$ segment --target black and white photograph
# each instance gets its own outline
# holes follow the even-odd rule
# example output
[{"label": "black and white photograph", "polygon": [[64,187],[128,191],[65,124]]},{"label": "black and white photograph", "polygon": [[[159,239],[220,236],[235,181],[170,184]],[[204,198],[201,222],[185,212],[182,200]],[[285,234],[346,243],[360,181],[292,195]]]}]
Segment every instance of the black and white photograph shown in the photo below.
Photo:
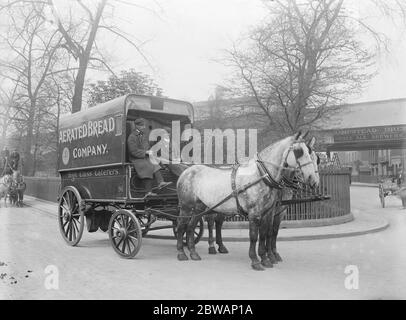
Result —
[{"label": "black and white photograph", "polygon": [[406,0],[0,0],[0,300],[115,300],[150,301],[145,311],[153,318],[214,316],[257,316],[256,300],[406,300]]}]

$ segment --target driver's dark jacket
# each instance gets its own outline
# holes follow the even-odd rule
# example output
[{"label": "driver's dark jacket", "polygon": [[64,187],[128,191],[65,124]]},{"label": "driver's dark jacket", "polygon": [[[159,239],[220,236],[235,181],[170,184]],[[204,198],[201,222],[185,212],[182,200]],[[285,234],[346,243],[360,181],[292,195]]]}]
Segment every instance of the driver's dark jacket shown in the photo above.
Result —
[{"label": "driver's dark jacket", "polygon": [[160,166],[152,163],[151,162],[145,152],[150,149],[146,134],[143,134],[141,131],[135,130],[128,136],[127,143],[129,155],[129,160],[133,163],[138,176],[142,179],[148,178],[152,179],[154,173],[160,169]]}]

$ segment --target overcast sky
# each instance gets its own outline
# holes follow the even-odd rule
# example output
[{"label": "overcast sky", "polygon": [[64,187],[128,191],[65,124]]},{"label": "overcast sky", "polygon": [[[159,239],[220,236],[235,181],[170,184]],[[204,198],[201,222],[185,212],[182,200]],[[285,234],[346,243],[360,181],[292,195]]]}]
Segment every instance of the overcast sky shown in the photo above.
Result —
[{"label": "overcast sky", "polygon": [[[221,55],[222,50],[228,48],[232,40],[236,39],[242,32],[246,32],[250,26],[254,25],[264,18],[265,10],[260,0],[144,0],[136,2],[155,9],[155,13],[122,4],[116,7],[114,14],[122,29],[143,41],[148,41],[142,48],[155,69],[153,70],[144,62],[131,46],[127,46],[122,40],[113,41],[111,37],[102,36],[104,44],[108,49],[108,56],[111,60],[115,70],[132,68],[150,74],[163,89],[165,94],[173,98],[184,99],[191,101],[206,100],[212,92],[215,84],[221,84],[223,79],[227,77],[227,69],[213,60]],[[369,87],[362,96],[351,101],[365,101],[406,97],[406,49],[404,31],[390,27],[388,22],[380,18],[376,18],[376,27],[390,35],[392,42],[391,53],[382,55],[379,59],[379,75],[371,83]],[[101,75],[89,74],[90,79],[96,79]],[[363,15],[368,8],[361,8],[359,13]]]}]

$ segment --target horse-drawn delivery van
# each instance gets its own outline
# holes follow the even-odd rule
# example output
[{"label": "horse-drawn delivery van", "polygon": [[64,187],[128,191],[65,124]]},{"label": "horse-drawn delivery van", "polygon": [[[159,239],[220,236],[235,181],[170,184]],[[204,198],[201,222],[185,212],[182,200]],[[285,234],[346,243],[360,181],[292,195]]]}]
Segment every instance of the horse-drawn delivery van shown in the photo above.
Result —
[{"label": "horse-drawn delivery van", "polygon": [[[120,256],[131,257],[136,255],[141,245],[142,236],[150,230],[156,215],[173,221],[173,230],[176,235],[176,220],[178,212],[178,200],[176,190],[177,175],[171,172],[168,167],[162,166],[161,172],[166,181],[173,182],[168,186],[157,191],[155,196],[145,197],[145,191],[129,158],[129,151],[127,147],[127,139],[131,132],[134,120],[141,118],[147,121],[146,134],[157,128],[171,127],[172,121],[178,121],[182,128],[193,123],[193,107],[190,103],[178,100],[157,97],[129,94],[96,106],[61,118],[59,128],[58,168],[61,178],[61,188],[59,198],[58,216],[61,233],[66,242],[73,246],[79,243],[85,226],[90,233],[99,230],[108,231],[113,248]],[[203,219],[196,226],[196,241],[200,240],[203,230]]]}]

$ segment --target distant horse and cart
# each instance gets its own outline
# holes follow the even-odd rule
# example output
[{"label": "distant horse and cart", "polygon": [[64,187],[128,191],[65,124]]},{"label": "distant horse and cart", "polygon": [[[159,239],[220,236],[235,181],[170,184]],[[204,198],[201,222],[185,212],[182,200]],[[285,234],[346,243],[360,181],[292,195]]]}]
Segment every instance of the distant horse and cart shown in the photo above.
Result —
[{"label": "distant horse and cart", "polygon": [[[292,190],[308,186],[313,190],[305,201],[319,201],[329,198],[316,193],[319,182],[318,167],[319,159],[313,149],[314,138],[306,140],[306,135],[298,133],[276,142],[259,152],[245,164],[239,164],[225,168],[170,161],[161,164],[161,174],[171,185],[160,188],[155,184],[153,194],[148,196],[129,158],[127,142],[133,121],[140,118],[148,119],[149,129],[171,127],[172,121],[177,121],[183,129],[190,128],[194,118],[193,106],[187,102],[171,99],[129,94],[86,110],[62,117],[60,122],[58,158],[61,187],[58,199],[58,222],[63,239],[71,246],[77,245],[81,239],[85,226],[90,233],[100,230],[108,233],[111,245],[116,253],[125,258],[132,258],[139,252],[143,238],[148,232],[165,228],[171,228],[177,240],[177,260],[188,260],[184,247],[188,248],[192,260],[201,260],[195,248],[203,234],[205,217],[209,230],[209,253],[215,253],[213,228],[216,224],[216,239],[220,253],[228,253],[221,238],[221,226],[225,217],[240,214],[248,218],[250,242],[249,256],[253,270],[262,270],[281,260],[276,248],[276,237],[280,222],[281,213],[292,200]],[[170,225],[153,227],[154,222],[158,219],[171,221]],[[255,246],[259,238],[258,257]]]},{"label": "distant horse and cart", "polygon": [[24,182],[24,178],[19,169],[18,163],[19,161],[19,155],[17,161],[11,161],[6,157],[3,162],[4,167],[1,171],[2,175],[0,179],[0,201],[4,196],[4,201],[5,207],[7,204],[7,198],[9,199],[9,203],[14,206],[21,207],[23,206],[24,193],[26,189],[26,183]]},{"label": "distant horse and cart", "polygon": [[385,208],[385,198],[389,196],[396,196],[401,199],[403,208],[406,208],[406,186],[402,178],[393,176],[388,176],[380,179],[378,184],[378,188],[379,196],[382,208]]}]

